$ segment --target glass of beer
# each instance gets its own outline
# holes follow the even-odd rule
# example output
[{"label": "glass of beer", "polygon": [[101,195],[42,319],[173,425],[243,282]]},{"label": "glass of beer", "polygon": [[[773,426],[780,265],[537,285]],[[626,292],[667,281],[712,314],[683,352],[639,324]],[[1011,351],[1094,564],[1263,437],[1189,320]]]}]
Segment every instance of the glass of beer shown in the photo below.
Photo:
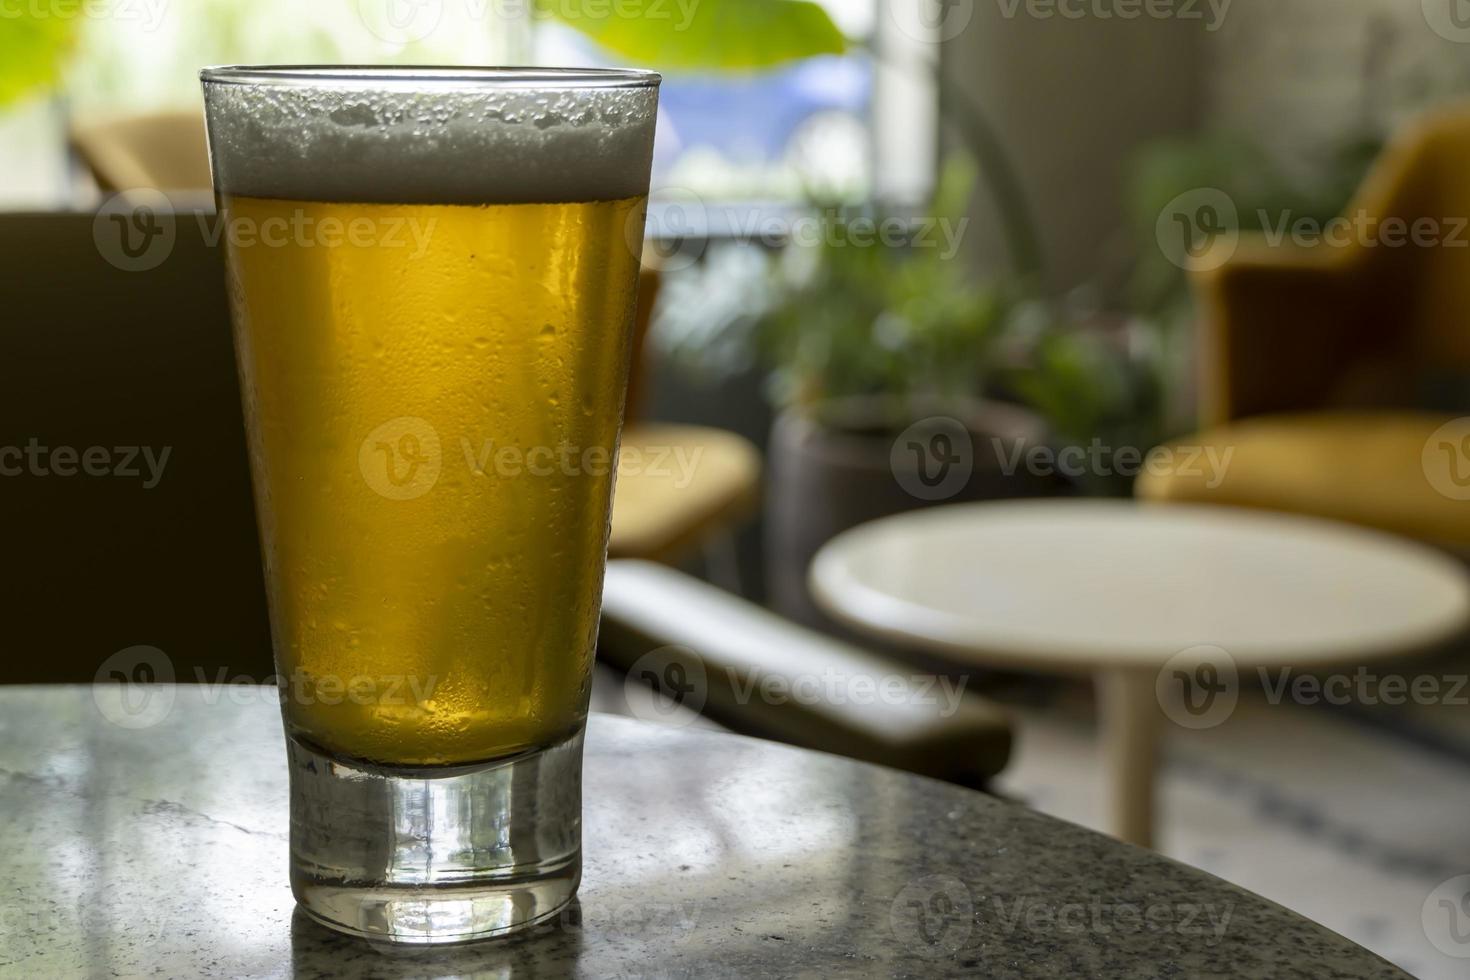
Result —
[{"label": "glass of beer", "polygon": [[351,934],[404,943],[456,942],[517,931],[553,916],[572,899],[581,876],[581,760],[649,180],[659,75],[640,71],[447,68],[227,67],[202,72],[215,191],[223,223],[236,350],[290,766],[292,892],[317,921]]}]

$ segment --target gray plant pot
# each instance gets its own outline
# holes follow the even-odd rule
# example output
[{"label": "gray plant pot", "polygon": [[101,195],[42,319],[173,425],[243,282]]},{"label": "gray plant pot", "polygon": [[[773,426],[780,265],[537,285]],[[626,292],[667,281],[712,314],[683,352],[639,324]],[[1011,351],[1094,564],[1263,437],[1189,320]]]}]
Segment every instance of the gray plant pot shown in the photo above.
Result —
[{"label": "gray plant pot", "polygon": [[1043,445],[1047,429],[1038,416],[1015,405],[978,401],[929,406],[915,413],[916,425],[900,432],[890,424],[876,401],[860,399],[828,403],[815,413],[786,410],[773,423],[768,455],[765,556],[769,603],[777,612],[809,625],[829,629],[834,625],[813,605],[805,583],[809,566],[819,547],[842,531],[875,519],[923,507],[957,502],[1054,495],[1066,489],[1053,478],[1033,475],[1023,467],[1009,467],[1018,446]]}]

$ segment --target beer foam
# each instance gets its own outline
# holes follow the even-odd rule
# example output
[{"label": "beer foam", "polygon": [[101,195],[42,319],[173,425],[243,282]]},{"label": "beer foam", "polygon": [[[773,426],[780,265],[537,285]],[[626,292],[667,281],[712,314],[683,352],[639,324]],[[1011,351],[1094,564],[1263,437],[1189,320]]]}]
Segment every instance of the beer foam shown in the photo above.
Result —
[{"label": "beer foam", "polygon": [[[452,204],[545,203],[615,200],[646,194],[653,149],[657,76],[651,73],[629,76],[547,70],[533,75],[490,70],[420,70],[374,74],[304,70],[284,83],[279,76],[229,69],[204,72],[210,145],[217,192],[229,195],[335,202]],[[607,78],[634,80],[630,83],[606,82]]]}]

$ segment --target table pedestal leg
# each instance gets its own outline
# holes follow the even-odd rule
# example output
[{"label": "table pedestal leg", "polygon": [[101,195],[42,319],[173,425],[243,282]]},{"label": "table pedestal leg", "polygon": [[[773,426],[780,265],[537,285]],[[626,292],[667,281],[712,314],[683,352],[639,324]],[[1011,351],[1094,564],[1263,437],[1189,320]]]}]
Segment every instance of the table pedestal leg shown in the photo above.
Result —
[{"label": "table pedestal leg", "polygon": [[1154,787],[1157,764],[1160,712],[1155,693],[1155,671],[1118,668],[1100,671],[1096,677],[1104,771],[1109,793],[1110,827],[1116,837],[1126,842],[1145,847],[1153,847]]}]

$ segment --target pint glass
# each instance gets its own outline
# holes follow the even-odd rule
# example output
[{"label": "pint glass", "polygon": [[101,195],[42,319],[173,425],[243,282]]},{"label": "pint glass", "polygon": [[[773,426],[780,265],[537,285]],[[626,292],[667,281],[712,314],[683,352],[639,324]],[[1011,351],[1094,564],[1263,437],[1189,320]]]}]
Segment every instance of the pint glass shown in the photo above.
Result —
[{"label": "pint glass", "polygon": [[453,942],[515,931],[553,915],[571,900],[580,878],[580,768],[648,185],[659,76],[637,71],[237,66],[202,72],[213,174],[225,241],[235,340],[290,766],[292,891],[315,919],[349,933],[407,943]]}]

